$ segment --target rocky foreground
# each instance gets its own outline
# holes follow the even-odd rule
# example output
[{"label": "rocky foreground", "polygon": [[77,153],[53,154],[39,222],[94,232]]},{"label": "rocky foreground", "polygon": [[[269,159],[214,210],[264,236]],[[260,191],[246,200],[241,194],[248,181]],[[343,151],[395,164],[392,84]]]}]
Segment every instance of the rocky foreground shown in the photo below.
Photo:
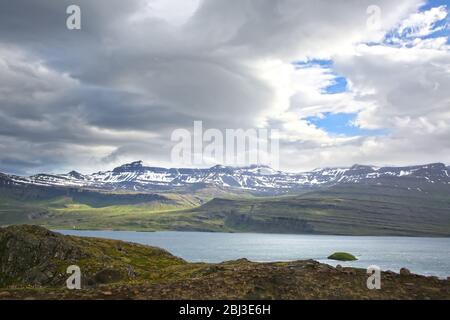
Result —
[{"label": "rocky foreground", "polygon": [[[381,278],[382,290],[368,290],[366,285],[367,275],[365,270],[352,268],[334,268],[312,260],[277,263],[256,263],[245,260],[239,260],[219,264],[189,263],[157,248],[111,240],[64,236],[36,226],[14,226],[0,229],[0,299],[201,299],[450,299],[450,281],[411,274],[405,272],[401,275],[391,272],[383,272]],[[65,271],[69,265],[78,265],[82,273],[82,290],[69,290],[65,287],[68,276]]]}]

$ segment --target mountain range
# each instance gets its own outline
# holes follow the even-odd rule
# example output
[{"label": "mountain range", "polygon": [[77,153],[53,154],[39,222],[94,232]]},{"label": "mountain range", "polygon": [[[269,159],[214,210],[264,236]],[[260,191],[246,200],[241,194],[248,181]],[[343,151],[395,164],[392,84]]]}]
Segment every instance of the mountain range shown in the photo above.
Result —
[{"label": "mountain range", "polygon": [[278,171],[266,166],[233,167],[219,166],[202,169],[169,169],[145,166],[140,160],[113,169],[92,174],[83,174],[73,171],[66,174],[40,174],[27,177],[0,173],[0,226],[15,224],[36,224],[54,229],[83,229],[156,231],[161,230],[306,234],[423,236],[450,237],[450,168],[440,163],[402,167],[381,167],[357,165],[346,168],[324,168],[302,173],[293,173]]},{"label": "mountain range", "polygon": [[142,192],[151,192],[169,190],[177,190],[196,185],[209,185],[227,189],[244,190],[248,192],[273,195],[309,191],[324,187],[328,187],[345,184],[395,184],[413,187],[420,189],[420,185],[427,186],[450,186],[450,168],[441,163],[401,167],[381,167],[357,165],[347,168],[323,168],[301,173],[291,173],[275,170],[267,166],[231,167],[218,165],[213,167],[204,169],[174,168],[169,169],[145,166],[142,161],[138,161],[120,166],[110,171],[103,171],[92,174],[84,174],[74,171],[64,174],[39,174],[26,177],[4,174],[0,176],[0,183],[7,184],[45,186],[85,188],[114,191],[120,190]]}]

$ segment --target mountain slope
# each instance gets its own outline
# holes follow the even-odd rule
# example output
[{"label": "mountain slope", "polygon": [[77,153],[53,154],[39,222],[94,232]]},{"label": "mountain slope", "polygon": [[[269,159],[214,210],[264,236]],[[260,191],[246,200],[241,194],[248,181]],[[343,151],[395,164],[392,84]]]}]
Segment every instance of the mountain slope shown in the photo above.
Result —
[{"label": "mountain slope", "polygon": [[154,210],[151,206],[143,205],[114,206],[99,208],[66,204],[58,208],[51,206],[36,208],[18,221],[14,220],[21,216],[20,210],[9,212],[0,210],[0,225],[14,223],[37,224],[56,229],[77,228],[81,229],[158,231],[159,230],[228,232],[247,232],[301,234],[325,234],[379,236],[419,236],[450,237],[450,188],[445,192],[433,189],[419,190],[415,188],[380,185],[347,184],[332,187],[327,189],[294,196],[285,196],[254,198],[216,198],[197,208],[180,210]]},{"label": "mountain slope", "polygon": [[[450,185],[448,168],[441,164],[395,168],[379,168],[358,165],[345,169],[320,169],[301,174],[291,174],[273,171],[266,167],[232,168],[219,166],[208,169],[168,169],[178,182],[167,179],[166,191],[154,192],[155,185],[150,180],[150,174],[170,174],[164,169],[144,167],[141,162],[137,162],[117,168],[112,171],[87,176],[72,172],[71,177],[40,175],[39,179],[51,177],[52,180],[36,180],[0,174],[0,225],[21,224],[37,224],[52,228],[108,229],[149,231],[162,230],[289,233],[314,234],[369,235],[450,236]],[[71,179],[90,181],[89,187],[54,183],[55,179]],[[225,176],[247,183],[231,187],[231,182],[224,185]],[[249,188],[250,181],[257,181],[261,184],[256,187]],[[252,193],[266,197],[248,196]],[[93,187],[92,181],[96,181],[97,187]],[[267,181],[273,183],[269,189]]]},{"label": "mountain slope", "polygon": [[301,173],[288,173],[274,170],[266,166],[253,166],[240,168],[217,166],[206,169],[169,169],[144,166],[142,162],[138,161],[118,167],[112,170],[86,175],[73,171],[67,174],[56,175],[42,174],[29,177],[23,177],[3,175],[0,181],[9,181],[8,184],[86,188],[105,190],[120,190],[145,192],[168,191],[182,191],[199,184],[205,184],[228,189],[243,190],[264,195],[271,195],[304,192],[346,183],[370,183],[381,180],[387,181],[391,178],[401,178],[406,184],[411,183],[450,185],[450,170],[443,164],[434,164],[404,167],[377,167],[356,165],[350,168],[327,168]]},{"label": "mountain slope", "polygon": [[446,191],[429,189],[421,191],[407,187],[393,187],[384,185],[370,184],[365,185],[345,184],[324,190],[296,196],[280,197],[246,200],[215,199],[199,208],[191,211],[197,219],[221,220],[222,229],[245,232],[261,232],[284,233],[315,234],[406,236],[450,236],[450,186]]}]

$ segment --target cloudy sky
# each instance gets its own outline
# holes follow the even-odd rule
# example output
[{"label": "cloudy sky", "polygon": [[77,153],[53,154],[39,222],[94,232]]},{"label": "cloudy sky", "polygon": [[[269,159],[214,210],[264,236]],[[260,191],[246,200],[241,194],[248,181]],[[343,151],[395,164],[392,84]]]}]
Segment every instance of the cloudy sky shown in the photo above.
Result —
[{"label": "cloudy sky", "polygon": [[[448,1],[444,0],[310,0],[57,0],[2,0],[0,4],[0,171],[10,173],[63,172],[73,169],[88,173],[134,160],[144,160],[147,164],[174,167],[185,165],[171,162],[171,132],[178,128],[192,128],[194,120],[202,120],[206,128],[266,128],[280,130],[280,167],[285,170],[300,171],[326,166],[348,166],[354,164],[401,165],[443,162],[450,164],[450,53]],[[82,30],[68,30],[66,9],[71,3],[81,7]]]}]

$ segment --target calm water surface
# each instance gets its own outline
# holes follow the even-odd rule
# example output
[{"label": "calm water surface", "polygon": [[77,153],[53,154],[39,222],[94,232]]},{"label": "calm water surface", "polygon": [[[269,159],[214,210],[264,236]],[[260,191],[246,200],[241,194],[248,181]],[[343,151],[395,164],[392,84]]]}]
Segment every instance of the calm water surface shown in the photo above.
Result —
[{"label": "calm water surface", "polygon": [[450,275],[450,238],[420,238],[398,237],[362,237],[311,235],[248,234],[211,233],[193,232],[139,232],[58,230],[63,234],[114,239],[154,246],[166,249],[173,254],[191,262],[219,262],[244,258],[257,262],[286,261],[312,259],[333,265],[339,264],[326,258],[335,251],[342,251],[351,253],[358,257],[359,261],[339,263],[344,266],[351,266],[365,268],[371,265],[376,265],[385,270],[399,271],[401,267],[405,267],[418,274],[433,275],[444,278]]}]

